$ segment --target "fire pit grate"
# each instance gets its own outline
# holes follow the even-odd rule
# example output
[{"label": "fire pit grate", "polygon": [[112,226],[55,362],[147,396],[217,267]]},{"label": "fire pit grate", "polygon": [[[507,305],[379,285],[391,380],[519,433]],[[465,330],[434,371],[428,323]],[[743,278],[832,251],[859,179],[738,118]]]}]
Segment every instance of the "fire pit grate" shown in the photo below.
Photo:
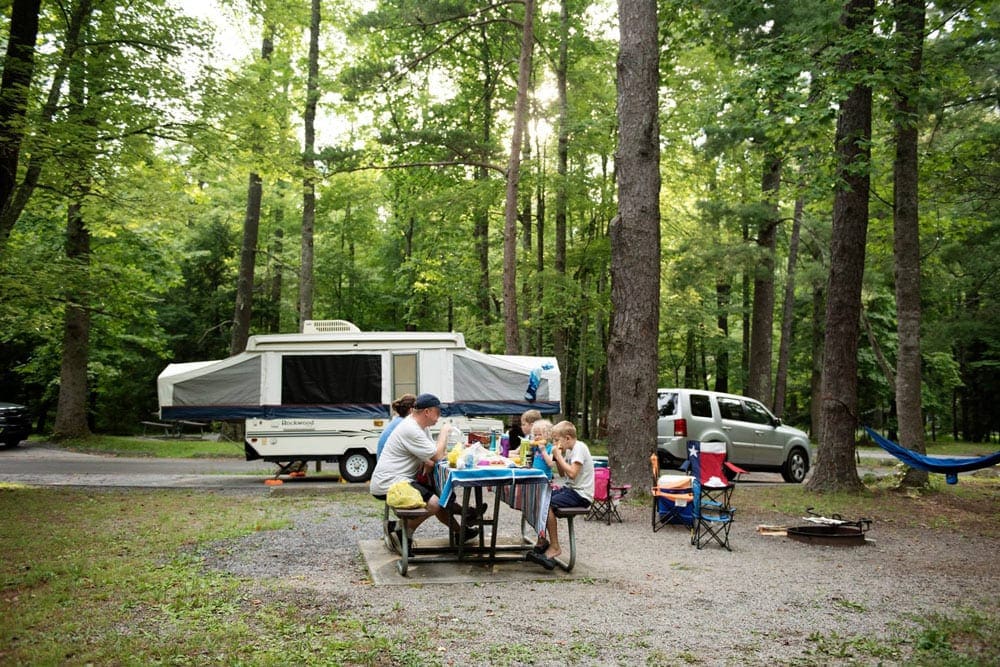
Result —
[{"label": "fire pit grate", "polygon": [[806,510],[813,518],[806,518],[812,524],[787,528],[787,535],[790,539],[809,544],[835,546],[858,546],[866,543],[865,534],[872,524],[870,519],[861,519],[854,521],[848,521],[835,514],[831,517],[823,517],[814,513],[811,507]]}]

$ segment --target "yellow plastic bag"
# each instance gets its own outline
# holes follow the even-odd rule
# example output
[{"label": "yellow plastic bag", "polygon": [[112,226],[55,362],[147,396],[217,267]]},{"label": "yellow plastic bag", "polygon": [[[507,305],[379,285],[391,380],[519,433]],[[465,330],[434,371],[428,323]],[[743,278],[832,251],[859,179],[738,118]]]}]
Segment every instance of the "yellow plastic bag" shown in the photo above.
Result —
[{"label": "yellow plastic bag", "polygon": [[392,507],[402,509],[411,509],[422,508],[426,506],[419,492],[406,481],[401,481],[392,485],[389,489],[386,498],[387,504]]}]

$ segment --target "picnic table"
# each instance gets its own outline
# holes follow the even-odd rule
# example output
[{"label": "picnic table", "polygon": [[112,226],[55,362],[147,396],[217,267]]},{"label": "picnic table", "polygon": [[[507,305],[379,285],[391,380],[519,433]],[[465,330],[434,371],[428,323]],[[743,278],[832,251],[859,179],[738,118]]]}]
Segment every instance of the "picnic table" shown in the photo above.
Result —
[{"label": "picnic table", "polygon": [[197,430],[199,435],[203,435],[209,424],[204,422],[187,420],[163,420],[157,421],[149,420],[145,420],[140,422],[143,428],[142,434],[145,438],[150,430],[161,432],[161,437],[178,438],[183,436],[186,430]]},{"label": "picnic table", "polygon": [[[482,503],[482,490],[491,486],[495,491],[495,501],[491,515],[482,517],[476,524],[481,528],[477,544],[465,544],[466,522],[463,521],[459,534],[451,536],[447,545],[416,546],[404,535],[396,568],[404,577],[411,563],[464,562],[484,563],[491,567],[500,560],[524,561],[524,555],[535,543],[521,535],[514,544],[497,544],[500,503],[522,512],[524,518],[540,535],[544,533],[551,491],[547,477],[542,471],[531,468],[510,468],[499,466],[487,466],[470,469],[450,469],[445,461],[440,461],[434,469],[435,483],[442,506],[447,506],[453,496],[459,498],[463,517]],[[426,510],[393,510],[400,520]],[[491,528],[488,545],[484,530],[487,526]]]}]

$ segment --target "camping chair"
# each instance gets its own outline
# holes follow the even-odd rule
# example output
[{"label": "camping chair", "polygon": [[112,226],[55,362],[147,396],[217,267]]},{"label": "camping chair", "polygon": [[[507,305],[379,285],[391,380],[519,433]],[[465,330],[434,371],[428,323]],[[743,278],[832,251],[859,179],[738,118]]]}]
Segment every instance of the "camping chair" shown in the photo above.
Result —
[{"label": "camping chair", "polygon": [[594,467],[594,498],[585,520],[604,520],[609,526],[613,517],[621,524],[622,518],[618,510],[618,505],[631,488],[631,484],[619,485],[613,485],[611,478],[611,472],[609,467]]},{"label": "camping chair", "polygon": [[735,509],[731,503],[731,498],[737,476],[746,472],[726,460],[726,444],[722,442],[708,442],[688,441],[688,465],[692,474],[693,522],[692,542],[698,549],[713,541],[730,551],[729,534],[735,515]]},{"label": "camping chair", "polygon": [[652,500],[652,528],[655,533],[666,525],[675,524],[683,525],[691,528],[693,524],[692,509],[693,499],[691,477],[687,475],[666,474],[660,475],[659,458],[655,451],[650,457],[653,480],[653,486],[651,490]]}]

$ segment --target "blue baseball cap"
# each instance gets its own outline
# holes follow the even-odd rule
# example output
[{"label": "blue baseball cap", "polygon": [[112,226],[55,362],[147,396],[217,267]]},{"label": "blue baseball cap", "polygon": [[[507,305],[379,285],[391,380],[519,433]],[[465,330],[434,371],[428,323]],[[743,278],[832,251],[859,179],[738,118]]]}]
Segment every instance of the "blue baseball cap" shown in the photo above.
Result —
[{"label": "blue baseball cap", "polygon": [[418,409],[422,409],[435,407],[439,407],[441,404],[440,400],[433,394],[425,393],[420,395],[415,399],[414,408]]}]

